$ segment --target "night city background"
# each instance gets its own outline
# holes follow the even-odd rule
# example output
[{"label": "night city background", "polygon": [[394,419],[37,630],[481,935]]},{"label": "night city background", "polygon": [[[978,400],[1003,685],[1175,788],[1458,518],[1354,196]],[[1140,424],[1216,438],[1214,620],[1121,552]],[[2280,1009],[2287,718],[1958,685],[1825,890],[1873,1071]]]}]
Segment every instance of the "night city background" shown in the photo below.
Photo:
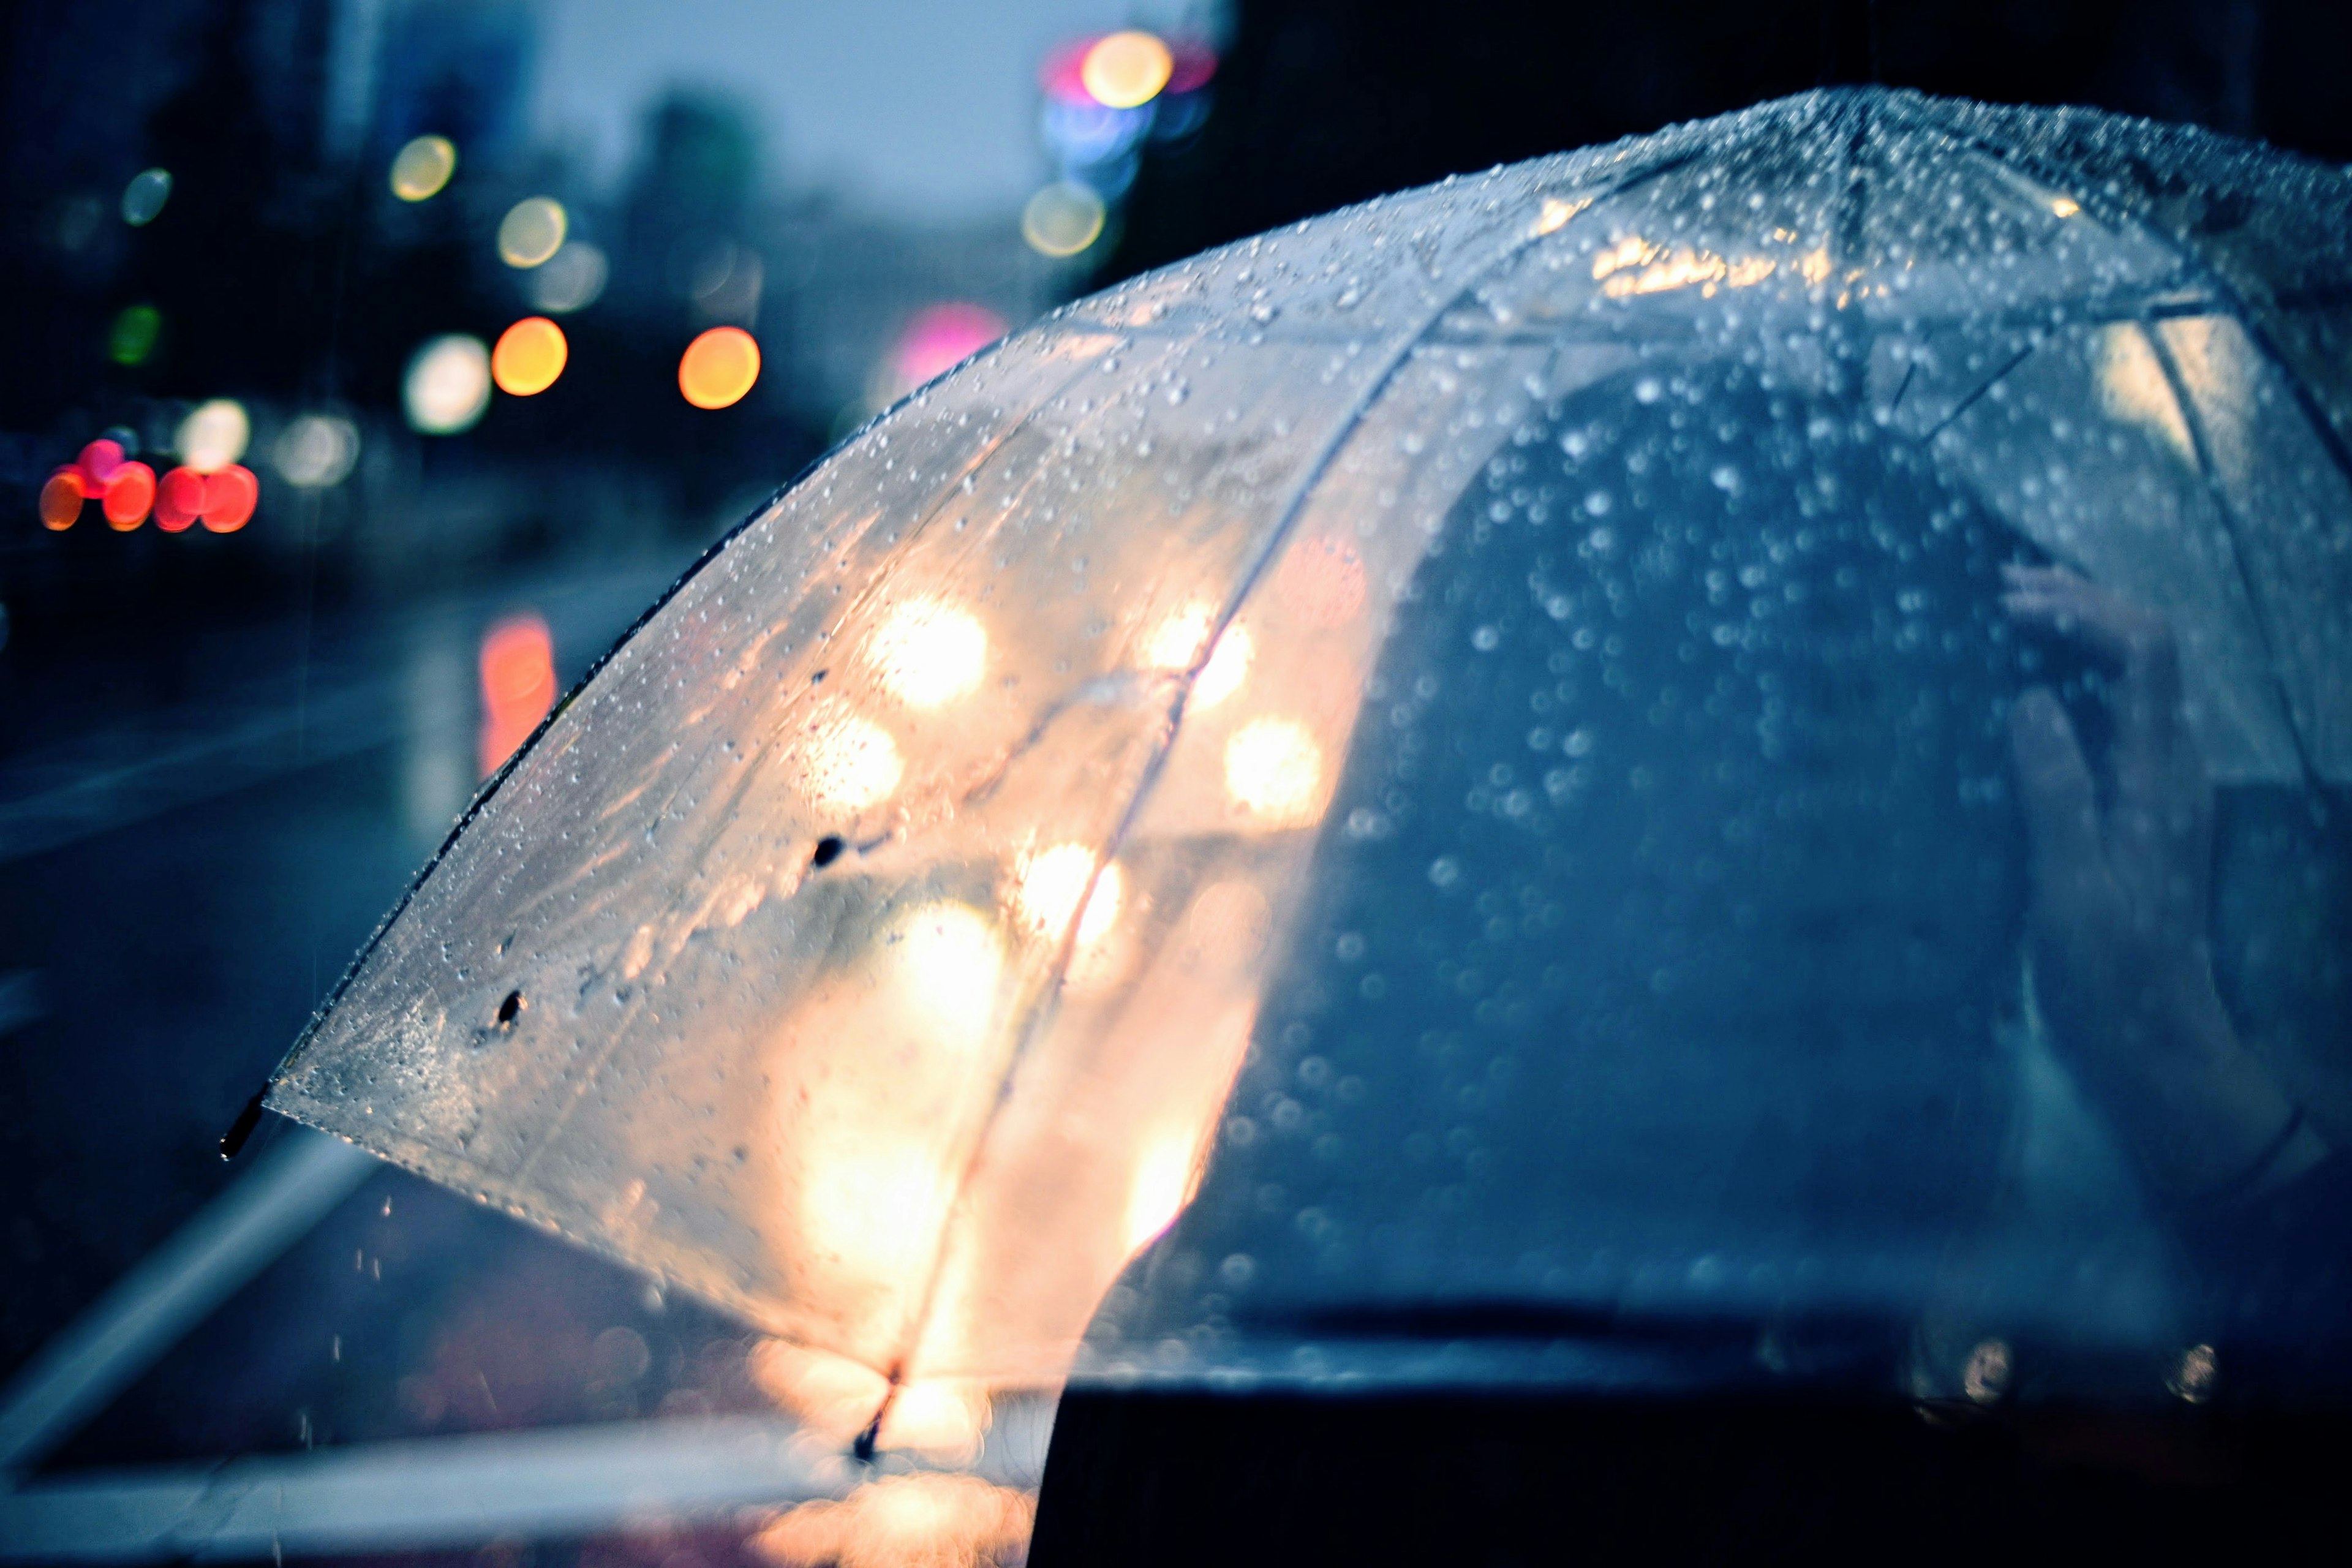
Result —
[{"label": "night city background", "polygon": [[[668,584],[728,529],[877,413],[994,340],[1071,300],[1206,247],[1391,190],[1710,114],[1826,82],[1880,81],[2015,102],[2079,102],[2258,137],[2333,162],[2352,161],[2352,8],[2273,0],[1827,0],[1823,3],[1310,0],[18,0],[0,30],[0,1377],[13,1372],[234,1178],[216,1142],[487,776]],[[45,1462],[140,1464],[363,1439],[766,1407],[751,1341],[729,1321],[388,1169],[363,1185]],[[739,1535],[648,1531],[577,1548],[582,1562],[754,1562]]]}]

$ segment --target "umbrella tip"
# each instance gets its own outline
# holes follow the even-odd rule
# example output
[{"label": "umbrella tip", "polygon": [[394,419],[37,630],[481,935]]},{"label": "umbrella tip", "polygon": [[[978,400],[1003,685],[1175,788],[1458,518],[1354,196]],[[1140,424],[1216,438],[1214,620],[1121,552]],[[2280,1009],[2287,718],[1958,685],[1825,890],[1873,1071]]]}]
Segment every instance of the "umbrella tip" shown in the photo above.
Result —
[{"label": "umbrella tip", "polygon": [[226,1162],[234,1160],[244,1147],[257,1126],[264,1110],[264,1100],[270,1085],[266,1081],[243,1108],[228,1130],[218,1142],[221,1158]]}]

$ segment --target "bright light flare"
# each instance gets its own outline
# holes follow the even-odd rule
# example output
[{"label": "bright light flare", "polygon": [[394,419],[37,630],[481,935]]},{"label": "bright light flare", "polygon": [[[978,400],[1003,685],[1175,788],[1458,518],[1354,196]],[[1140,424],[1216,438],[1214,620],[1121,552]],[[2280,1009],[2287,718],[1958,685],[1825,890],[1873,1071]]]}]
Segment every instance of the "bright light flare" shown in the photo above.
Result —
[{"label": "bright light flare", "polygon": [[988,913],[956,900],[925,903],[891,922],[883,939],[884,989],[904,1021],[932,1043],[962,1052],[978,1047],[985,1037],[1006,954],[995,922]]},{"label": "bright light flare", "polygon": [[1075,256],[1091,247],[1104,231],[1108,211],[1101,196],[1085,184],[1059,181],[1038,190],[1025,205],[1022,218],[1022,235],[1032,248],[1047,257],[1061,258]]},{"label": "bright light flare", "polygon": [[753,1554],[773,1568],[971,1568],[1018,1561],[1031,1536],[1036,1502],[1030,1493],[967,1475],[919,1473],[890,1476],[860,1485],[841,1500],[802,1502],[782,1513],[749,1540]]},{"label": "bright light flare", "polygon": [[1024,858],[1015,874],[1011,900],[1015,917],[1034,936],[1056,941],[1076,917],[1076,942],[1082,949],[1097,943],[1114,927],[1124,900],[1124,876],[1118,864],[1104,865],[1097,876],[1096,852],[1083,844],[1069,842],[1052,846]]},{"label": "bright light flare", "polygon": [[887,731],[837,701],[820,702],[797,751],[801,793],[820,814],[828,816],[853,816],[879,803],[896,790],[904,774],[904,762],[896,742]]},{"label": "bright light flare", "polygon": [[212,473],[239,461],[246,454],[251,437],[250,417],[242,405],[233,399],[216,398],[200,404],[181,421],[174,437],[174,448],[184,465],[201,473]]},{"label": "bright light flare", "polygon": [[1171,1135],[1147,1144],[1133,1173],[1122,1223],[1121,1250],[1129,1256],[1160,1234],[1177,1217],[1192,1195],[1195,1149],[1192,1138]]},{"label": "bright light flare", "polygon": [[933,710],[978,689],[986,671],[989,638],[981,620],[965,609],[937,598],[922,597],[907,600],[893,608],[866,640],[865,653],[885,691],[912,709]]},{"label": "bright light flare", "polygon": [[724,409],[743,399],[757,380],[761,365],[760,349],[750,333],[735,326],[719,326],[702,332],[691,342],[681,358],[678,374],[679,388],[688,402],[699,409]]},{"label": "bright light flare", "polygon": [[304,415],[289,423],[272,447],[272,458],[278,472],[289,483],[301,489],[327,489],[341,482],[351,473],[360,453],[360,434],[352,421],[336,415]]},{"label": "bright light flare", "polygon": [[[1242,687],[1255,656],[1254,639],[1246,627],[1237,623],[1228,626],[1194,680],[1186,704],[1195,713],[1213,708]],[[1144,655],[1150,668],[1175,671],[1190,669],[1211,632],[1216,615],[1215,607],[1201,601],[1186,605],[1159,624],[1146,640]]]},{"label": "bright light flare", "polygon": [[457,163],[457,147],[446,137],[428,133],[413,138],[400,148],[390,167],[389,189],[399,200],[412,204],[425,201],[442,192],[453,175]]},{"label": "bright light flare", "polygon": [[1154,34],[1139,30],[1122,30],[1099,38],[1087,50],[1080,67],[1080,79],[1088,94],[1098,103],[1113,109],[1136,109],[1156,98],[1168,84],[1174,68],[1174,58],[1167,45]]},{"label": "bright light flare", "polygon": [[480,772],[485,777],[498,769],[525,742],[551,709],[558,694],[551,633],[542,618],[526,612],[499,620],[484,637],[479,650],[479,673],[483,716],[479,734]]},{"label": "bright light flare", "polygon": [[863,1142],[834,1140],[806,1161],[799,1199],[808,1243],[823,1261],[860,1282],[897,1282],[911,1279],[931,1257],[954,1193],[946,1174],[921,1142],[878,1136]]},{"label": "bright light flare", "polygon": [[2138,426],[2161,439],[2184,463],[2195,463],[2192,437],[2162,364],[2144,330],[2134,322],[2115,322],[2102,329],[2095,351],[2096,388],[2102,408],[2111,418]]},{"label": "bright light flare", "polygon": [[1228,741],[1224,759],[1227,792],[1235,805],[1270,827],[1295,828],[1311,824],[1321,812],[1325,765],[1320,746],[1302,724],[1288,719],[1261,718],[1242,726]]},{"label": "bright light flare", "polygon": [[499,388],[513,396],[530,396],[549,389],[561,375],[568,361],[568,343],[562,329],[547,318],[533,316],[515,321],[502,332],[491,353],[491,375]]},{"label": "bright light flare", "polygon": [[125,223],[133,227],[145,226],[160,216],[172,194],[174,180],[167,170],[156,167],[142,171],[128,183],[121,199],[121,213]]},{"label": "bright light flare", "polygon": [[411,360],[404,383],[404,405],[411,427],[425,435],[454,435],[473,427],[488,408],[492,386],[488,350],[478,339],[467,334],[448,334],[427,342]]},{"label": "bright light flare", "polygon": [[551,260],[562,247],[568,231],[568,215],[562,204],[548,196],[531,196],[516,203],[502,218],[497,235],[497,250],[503,263],[518,269],[534,268]]}]

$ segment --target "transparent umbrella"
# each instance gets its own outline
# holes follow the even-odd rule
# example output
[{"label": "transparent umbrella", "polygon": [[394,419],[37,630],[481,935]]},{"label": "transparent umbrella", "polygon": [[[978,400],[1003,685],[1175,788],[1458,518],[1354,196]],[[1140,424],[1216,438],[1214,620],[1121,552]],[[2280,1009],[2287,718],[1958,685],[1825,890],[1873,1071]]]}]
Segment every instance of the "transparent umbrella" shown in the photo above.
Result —
[{"label": "transparent umbrella", "polygon": [[2095,762],[2120,667],[2084,648],[2076,608],[2020,610],[2003,565],[2063,566],[2177,646],[2188,736],[2222,795],[2214,959],[2237,1020],[2319,1129],[2352,1126],[2352,1060],[2341,1047],[2344,870],[2314,812],[2352,776],[2351,185],[2336,171],[2185,129],[1874,92],[1825,93],[1402,195],[1235,245],[1076,303],[909,397],[742,525],[640,623],[480,798],[276,1076],[268,1105],[726,1306],[806,1352],[805,1381],[917,1441],[929,1391],[1060,1380],[1102,1307],[1082,1376],[1439,1381],[1650,1377],[1654,1364],[1570,1353],[1562,1328],[1594,1317],[1938,1322],[1965,1347],[1989,1321],[2098,1347],[2184,1342],[2145,1171],[2020,995],[2028,871],[2006,717],[2021,689],[2050,683]]}]

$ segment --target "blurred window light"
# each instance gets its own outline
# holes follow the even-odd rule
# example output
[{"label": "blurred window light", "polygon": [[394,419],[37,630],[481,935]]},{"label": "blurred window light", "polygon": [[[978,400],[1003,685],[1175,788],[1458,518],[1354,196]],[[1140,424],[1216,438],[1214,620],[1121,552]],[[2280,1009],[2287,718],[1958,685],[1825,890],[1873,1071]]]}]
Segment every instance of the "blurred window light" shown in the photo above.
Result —
[{"label": "blurred window light", "polygon": [[244,466],[233,464],[204,477],[204,498],[200,519],[208,532],[227,533],[238,531],[250,520],[258,501],[258,479]]},{"label": "blurred window light", "polygon": [[1103,866],[1097,875],[1096,852],[1087,845],[1067,841],[1038,851],[1024,858],[1014,879],[1011,902],[1018,921],[1034,937],[1057,942],[1075,918],[1077,922],[1076,940],[1080,948],[1100,942],[1115,923],[1124,900],[1124,875],[1116,864]]},{"label": "blurred window light", "polygon": [[163,319],[160,311],[152,305],[142,303],[127,307],[116,316],[110,331],[108,353],[110,361],[118,365],[135,366],[145,363],[152,353],[159,339]]},{"label": "blurred window light", "polygon": [[119,531],[131,531],[144,522],[152,508],[157,489],[154,471],[145,463],[131,461],[121,464],[110,477],[101,504],[102,511],[110,527]]},{"label": "blurred window light", "polygon": [[692,340],[681,358],[677,378],[682,395],[695,407],[715,410],[728,407],[743,399],[758,379],[761,362],[759,346],[751,334],[735,326],[719,326],[702,332]]},{"label": "blurred window light", "polygon": [[243,405],[233,399],[215,398],[200,404],[181,421],[174,437],[174,448],[184,465],[201,473],[211,473],[240,460],[247,451],[251,433],[250,418]]},{"label": "blurred window light", "polygon": [[415,137],[401,147],[390,166],[389,184],[393,194],[403,202],[415,203],[425,201],[440,193],[453,176],[457,163],[457,148],[447,138],[434,133]]},{"label": "blurred window light", "polygon": [[892,923],[877,946],[891,973],[887,992],[905,1020],[938,1045],[967,1051],[984,1043],[1003,965],[1004,950],[991,915],[966,903],[941,900],[918,907]]},{"label": "blurred window light", "polygon": [[545,264],[530,272],[526,287],[531,302],[539,310],[554,315],[583,310],[601,297],[609,277],[609,261],[602,248],[582,240],[568,240]]},{"label": "blurred window light", "polygon": [[1081,79],[1089,95],[1097,102],[1114,109],[1132,109],[1149,102],[1166,87],[1173,72],[1174,59],[1167,45],[1154,34],[1139,30],[1124,30],[1102,37],[1086,51],[1080,69]]},{"label": "blurred window light", "polygon": [[884,689],[901,702],[919,710],[937,709],[978,689],[985,673],[989,638],[980,619],[960,606],[927,596],[911,599],[895,607],[868,638],[865,652]]},{"label": "blurred window light", "polygon": [[526,612],[501,619],[485,634],[478,655],[483,716],[479,734],[479,764],[484,777],[498,770],[531,734],[552,708],[558,695],[551,632],[540,616]]},{"label": "blurred window light", "polygon": [[133,176],[125,188],[121,200],[121,214],[128,225],[136,227],[149,225],[162,213],[173,190],[173,176],[168,171],[158,167],[145,170]]},{"label": "blurred window light", "polygon": [[891,370],[899,394],[922,386],[1004,335],[1008,329],[1005,321],[994,311],[971,302],[952,301],[929,306],[916,313],[900,334],[891,358]]},{"label": "blurred window light", "polygon": [[44,526],[53,531],[61,531],[72,527],[78,520],[86,497],[81,477],[78,469],[69,467],[58,469],[45,482],[39,496],[39,512]]},{"label": "blurred window light", "polygon": [[360,432],[352,421],[337,415],[304,415],[289,423],[272,447],[272,459],[278,472],[289,484],[300,489],[326,489],[341,483],[352,470],[360,451]]},{"label": "blurred window light", "polygon": [[829,700],[820,703],[797,750],[801,790],[815,809],[829,816],[856,816],[886,798],[897,789],[904,774],[904,759],[891,733],[842,704]]},{"label": "blurred window light", "polygon": [[568,229],[568,216],[563,206],[552,198],[534,195],[515,204],[501,219],[497,237],[497,248],[501,260],[513,268],[530,268],[541,266],[557,255],[564,243]]},{"label": "blurred window light", "polygon": [[[1144,658],[1151,668],[1174,671],[1190,670],[1213,628],[1216,614],[1215,605],[1195,601],[1174,613],[1153,628],[1144,645]],[[1254,654],[1254,641],[1246,626],[1236,622],[1226,626],[1194,681],[1186,704],[1195,713],[1212,708],[1237,690],[1246,677]]]},{"label": "blurred window light", "polygon": [[1071,182],[1056,182],[1039,190],[1029,200],[1023,212],[1022,233],[1032,248],[1050,258],[1073,257],[1091,247],[1103,232],[1108,213],[1102,198],[1087,186]]},{"label": "blurred window light", "polygon": [[412,358],[404,381],[404,402],[408,423],[418,432],[428,435],[451,435],[471,428],[488,408],[491,389],[488,351],[479,339],[465,334],[448,334],[427,342]]},{"label": "blurred window light", "polygon": [[561,376],[568,359],[568,343],[560,327],[546,318],[533,316],[511,323],[499,337],[491,355],[492,375],[499,388],[513,396],[530,396],[546,390]]}]

